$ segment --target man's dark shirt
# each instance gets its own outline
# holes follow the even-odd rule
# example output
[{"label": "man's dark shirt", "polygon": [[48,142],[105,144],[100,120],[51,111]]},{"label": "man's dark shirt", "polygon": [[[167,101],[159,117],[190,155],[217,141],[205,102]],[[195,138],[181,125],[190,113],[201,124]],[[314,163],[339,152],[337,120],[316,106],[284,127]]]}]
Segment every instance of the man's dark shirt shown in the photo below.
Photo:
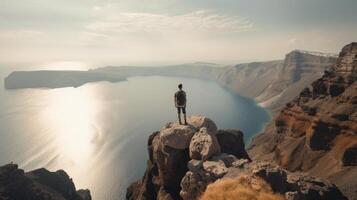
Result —
[{"label": "man's dark shirt", "polygon": [[182,90],[180,90],[176,92],[175,95],[175,99],[176,107],[186,107],[186,93]]}]

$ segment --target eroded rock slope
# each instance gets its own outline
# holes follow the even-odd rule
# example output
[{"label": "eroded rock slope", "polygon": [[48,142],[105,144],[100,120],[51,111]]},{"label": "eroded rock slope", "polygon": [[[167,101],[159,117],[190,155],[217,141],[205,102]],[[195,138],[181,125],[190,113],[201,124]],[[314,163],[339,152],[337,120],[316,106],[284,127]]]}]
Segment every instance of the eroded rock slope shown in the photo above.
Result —
[{"label": "eroded rock slope", "polygon": [[322,77],[315,81],[308,87],[301,91],[299,96],[289,103],[275,116],[275,120],[267,127],[264,133],[259,135],[253,139],[249,149],[249,153],[253,159],[266,160],[273,161],[285,168],[292,171],[304,171],[311,175],[323,177],[328,179],[339,186],[346,195],[351,199],[357,199],[357,80],[357,43],[351,43],[343,48],[335,65],[332,70],[326,71]]}]

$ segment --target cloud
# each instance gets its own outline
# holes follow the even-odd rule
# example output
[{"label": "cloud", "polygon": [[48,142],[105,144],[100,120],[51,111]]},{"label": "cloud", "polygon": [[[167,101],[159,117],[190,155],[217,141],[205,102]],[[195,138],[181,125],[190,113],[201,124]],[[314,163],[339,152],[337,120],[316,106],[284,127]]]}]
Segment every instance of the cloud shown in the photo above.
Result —
[{"label": "cloud", "polygon": [[247,31],[253,29],[253,23],[247,19],[239,16],[230,16],[219,14],[204,10],[197,11],[179,15],[170,15],[146,13],[138,13],[130,12],[115,14],[109,14],[105,13],[105,9],[101,9],[96,6],[93,10],[99,19],[87,25],[86,28],[90,31],[111,34],[135,34],[139,33],[158,34],[186,33],[211,34],[234,32],[234,33]]},{"label": "cloud", "polygon": [[43,32],[34,30],[0,30],[0,39],[4,40],[5,41],[7,39],[21,39],[19,38],[26,39],[32,39],[36,38],[41,37],[42,34],[43,36]]}]

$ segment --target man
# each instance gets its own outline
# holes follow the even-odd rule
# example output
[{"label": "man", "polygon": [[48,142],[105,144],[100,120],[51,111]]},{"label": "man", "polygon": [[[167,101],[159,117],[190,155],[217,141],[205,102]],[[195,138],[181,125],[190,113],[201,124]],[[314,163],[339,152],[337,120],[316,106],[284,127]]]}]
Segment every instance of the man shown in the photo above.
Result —
[{"label": "man", "polygon": [[181,119],[181,109],[184,116],[184,121],[185,125],[187,125],[186,116],[186,95],[185,91],[182,90],[182,84],[180,84],[178,85],[179,91],[176,92],[174,96],[175,103],[176,109],[177,107],[179,123],[182,124]]}]

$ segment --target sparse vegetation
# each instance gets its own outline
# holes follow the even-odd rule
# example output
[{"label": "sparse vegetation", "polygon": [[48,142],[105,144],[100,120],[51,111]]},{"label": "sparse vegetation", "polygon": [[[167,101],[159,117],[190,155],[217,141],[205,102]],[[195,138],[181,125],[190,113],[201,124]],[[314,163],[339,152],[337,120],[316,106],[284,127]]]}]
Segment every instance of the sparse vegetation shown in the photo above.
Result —
[{"label": "sparse vegetation", "polygon": [[282,195],[274,193],[271,188],[265,181],[260,178],[246,175],[241,175],[240,177],[227,179],[222,179],[208,186],[205,192],[199,200],[282,200],[284,199]]}]

